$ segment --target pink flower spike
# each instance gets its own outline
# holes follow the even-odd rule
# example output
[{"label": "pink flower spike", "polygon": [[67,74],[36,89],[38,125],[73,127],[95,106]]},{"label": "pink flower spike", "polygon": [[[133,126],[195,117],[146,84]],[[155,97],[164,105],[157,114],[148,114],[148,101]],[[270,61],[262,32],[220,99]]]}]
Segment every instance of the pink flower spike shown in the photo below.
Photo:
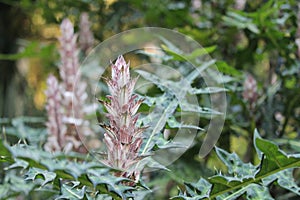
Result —
[{"label": "pink flower spike", "polygon": [[255,107],[258,96],[257,87],[257,83],[253,76],[249,74],[248,74],[244,82],[243,88],[244,86],[243,96],[244,100],[248,102],[250,106],[250,108],[252,111]]},{"label": "pink flower spike", "polygon": [[94,44],[94,39],[95,41],[93,34],[91,30],[91,22],[90,24],[88,13],[85,12],[81,14],[80,18],[79,29],[80,27],[79,37],[79,41],[80,47],[85,53],[86,54],[92,49]]},{"label": "pink flower spike", "polygon": [[129,62],[127,65],[123,56],[119,56],[115,63],[111,65],[111,79],[107,80],[106,82],[109,88],[110,94],[107,98],[109,99],[109,102],[98,101],[105,106],[108,112],[109,126],[100,125],[105,128],[106,132],[104,138],[107,148],[107,159],[102,163],[108,163],[110,167],[115,168],[123,172],[117,174],[117,175],[130,178],[136,181],[141,171],[132,171],[132,169],[136,169],[135,166],[140,160],[139,151],[142,144],[142,139],[141,137],[142,133],[145,129],[145,127],[140,128],[135,126],[138,118],[137,111],[143,100],[135,100],[138,96],[133,94],[133,89],[137,79],[131,79],[130,77]]},{"label": "pink flower spike", "polygon": [[48,118],[48,120],[46,124],[48,132],[48,136],[47,141],[44,147],[47,151],[61,151],[63,148],[64,141],[64,137],[66,133],[66,127],[63,123],[63,111],[60,104],[62,99],[61,90],[61,89],[55,76],[51,75],[50,74],[47,80],[47,89],[45,93],[47,97],[47,103],[46,107]]}]

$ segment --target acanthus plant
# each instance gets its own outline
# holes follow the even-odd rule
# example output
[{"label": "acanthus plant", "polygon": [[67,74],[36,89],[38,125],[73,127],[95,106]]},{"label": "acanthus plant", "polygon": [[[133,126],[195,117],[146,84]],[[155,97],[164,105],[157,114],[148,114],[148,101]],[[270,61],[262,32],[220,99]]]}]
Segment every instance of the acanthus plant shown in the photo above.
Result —
[{"label": "acanthus plant", "polygon": [[[48,81],[48,89],[46,93],[48,100],[48,120],[47,124],[49,136],[44,148],[49,151],[64,151],[66,152],[73,151],[85,153],[86,149],[81,140],[93,134],[88,126],[88,122],[84,119],[86,114],[84,109],[87,96],[86,89],[87,85],[81,79],[79,60],[79,50],[77,47],[77,36],[74,32],[74,27],[69,19],[64,19],[62,22],[60,27],[61,31],[61,37],[59,38],[60,46],[59,52],[61,59],[61,63],[59,67],[59,72],[62,82],[58,85],[57,80],[54,81],[55,77],[50,77]],[[53,97],[50,96],[53,89],[60,98],[56,97],[53,106]],[[59,112],[53,112],[51,107],[55,107]],[[53,127],[56,127],[55,131]]]},{"label": "acanthus plant", "polygon": [[133,94],[134,87],[138,78],[132,79],[130,78],[129,63],[125,62],[123,56],[119,56],[115,63],[111,67],[111,79],[106,80],[110,94],[106,97],[110,100],[106,102],[105,101],[99,100],[105,107],[107,111],[107,116],[109,120],[109,125],[101,124],[101,126],[105,129],[106,133],[104,135],[104,141],[107,147],[107,158],[102,162],[111,167],[121,171],[115,175],[129,178],[135,181],[138,181],[140,175],[140,171],[137,167],[138,163],[141,159],[139,152],[143,141],[142,134],[146,127],[137,127],[136,125],[139,115],[137,112],[143,100],[141,99],[137,100],[137,95]]}]

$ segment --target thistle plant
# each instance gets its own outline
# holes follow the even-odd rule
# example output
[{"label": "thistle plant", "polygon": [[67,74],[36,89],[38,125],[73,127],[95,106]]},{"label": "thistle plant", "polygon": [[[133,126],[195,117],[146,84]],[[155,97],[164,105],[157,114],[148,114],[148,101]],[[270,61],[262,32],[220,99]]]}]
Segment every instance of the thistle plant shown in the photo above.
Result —
[{"label": "thistle plant", "polygon": [[107,111],[107,116],[109,120],[109,125],[101,124],[101,126],[105,129],[104,140],[107,147],[107,158],[102,162],[111,167],[122,171],[116,175],[126,177],[136,181],[138,180],[140,172],[136,167],[137,164],[140,159],[139,152],[142,142],[142,135],[143,131],[146,127],[137,128],[136,123],[139,116],[137,113],[139,107],[143,101],[142,99],[137,100],[137,96],[132,93],[137,79],[131,79],[129,69],[129,63],[126,63],[123,57],[119,56],[115,63],[111,67],[111,79],[106,80],[110,94],[106,97],[110,100],[107,102],[99,100],[105,107]]}]

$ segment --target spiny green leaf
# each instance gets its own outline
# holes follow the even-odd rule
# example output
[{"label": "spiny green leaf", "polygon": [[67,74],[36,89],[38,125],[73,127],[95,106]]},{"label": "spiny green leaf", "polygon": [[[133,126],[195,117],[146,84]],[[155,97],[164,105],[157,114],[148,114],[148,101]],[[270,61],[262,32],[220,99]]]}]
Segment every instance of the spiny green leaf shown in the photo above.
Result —
[{"label": "spiny green leaf", "polygon": [[5,170],[13,169],[16,168],[20,168],[25,169],[29,166],[28,162],[24,161],[25,160],[15,158],[15,162],[11,165],[5,168]]},{"label": "spiny green leaf", "polygon": [[25,139],[30,143],[28,144],[33,144],[37,146],[38,146],[41,141],[45,141],[47,134],[47,133],[46,129],[42,128],[33,128],[27,125],[26,124],[26,123],[37,124],[44,124],[45,122],[41,118],[25,117],[19,117],[11,120],[12,127],[8,127],[7,130],[7,134],[13,135],[23,140],[24,139]]},{"label": "spiny green leaf", "polygon": [[30,180],[34,181],[37,177],[41,175],[41,177],[42,175],[44,180],[43,183],[40,185],[43,186],[52,181],[56,178],[56,174],[54,172],[50,172],[46,170],[44,170],[37,168],[30,168],[26,174],[25,176],[26,176],[25,180]]},{"label": "spiny green leaf", "polygon": [[263,183],[266,187],[267,186],[272,183],[272,182],[277,181],[277,182],[281,187],[291,191],[292,192],[300,196],[300,187],[296,184],[294,179],[293,174],[294,169],[292,167],[291,169],[287,169],[270,176],[264,179],[263,178]]},{"label": "spiny green leaf", "polygon": [[273,200],[273,198],[270,194],[267,187],[264,187],[260,185],[256,184],[250,184],[248,188],[247,186],[247,199],[250,200]]},{"label": "spiny green leaf", "polygon": [[86,194],[86,196],[87,200],[112,200],[112,196],[111,196],[107,194],[97,194],[99,193],[91,195],[90,194]]},{"label": "spiny green leaf", "polygon": [[137,200],[141,200],[148,199],[145,197],[150,196],[151,196],[151,192],[153,191],[147,190],[135,190],[131,192],[133,193],[132,194],[133,198],[132,199]]},{"label": "spiny green leaf", "polygon": [[133,190],[133,187],[127,186],[122,184],[118,184],[113,186],[108,185],[108,190],[112,192],[114,192],[119,195],[122,199],[128,199],[133,196],[131,195],[133,194],[127,193],[129,194],[125,194],[126,190],[127,191]]},{"label": "spiny green leaf", "polygon": [[247,186],[242,188],[241,189],[230,194],[231,195],[227,194],[221,195],[216,198],[218,200],[235,200],[239,198],[241,196],[246,193],[246,196],[248,200],[273,200],[273,199],[268,190],[268,188],[257,184],[251,184]]},{"label": "spiny green leaf", "polygon": [[212,178],[210,180],[211,183],[215,183],[210,197],[215,197],[222,194],[226,192],[232,191],[246,186],[252,183],[260,183],[265,178],[286,169],[296,167],[300,167],[300,155],[290,155],[288,156],[278,148],[278,146],[269,141],[258,138],[256,137],[255,142],[257,146],[264,155],[263,160],[262,160],[258,170],[253,178],[248,178],[241,180],[234,177],[229,178],[224,176],[219,175]]},{"label": "spiny green leaf", "polygon": [[[185,183],[186,190],[186,194],[184,195],[183,193],[180,194],[174,198],[171,199],[175,199],[180,197],[186,200],[195,200],[199,199],[208,198],[211,188],[212,185],[206,180],[202,178],[196,183]],[[186,195],[187,193],[189,196]]]},{"label": "spiny green leaf", "polygon": [[287,155],[281,150],[279,149],[277,145],[269,141],[263,139],[257,138],[256,138],[255,142],[257,146],[261,151],[264,155],[263,159],[261,164],[259,173],[255,176],[268,176],[268,175],[285,169],[297,167],[300,167],[300,156],[299,154]]},{"label": "spiny green leaf", "polygon": [[223,114],[213,109],[206,107],[202,107],[198,105],[190,103],[183,99],[180,103],[180,108],[183,110],[181,111],[192,112],[196,114],[211,115],[209,116],[214,115],[221,115]]},{"label": "spiny green leaf", "polygon": [[27,145],[16,145],[11,147],[7,145],[7,147],[16,160],[24,161],[11,166],[14,167],[28,167],[29,169],[26,175],[26,180],[34,180],[38,177],[42,177],[44,180],[41,185],[41,187],[52,181],[58,188],[59,180],[69,180],[74,181],[71,183],[80,183],[80,187],[76,185],[71,186],[67,184],[60,186],[62,195],[57,198],[60,199],[79,199],[84,198],[86,188],[92,188],[96,191],[100,191],[102,193],[108,193],[113,196],[114,199],[126,198],[129,194],[123,194],[133,188],[129,187],[125,187],[119,186],[121,181],[129,181],[127,178],[117,177],[110,175],[108,168],[104,168],[101,163],[91,161],[89,162],[79,162],[73,161],[59,154],[52,154],[32,147]]},{"label": "spiny green leaf", "polygon": [[188,128],[195,129],[203,131],[205,130],[197,126],[185,124],[181,123],[176,120],[174,116],[171,116],[167,121],[169,127],[172,128],[180,128],[178,129],[184,128]]},{"label": "spiny green leaf", "polygon": [[100,170],[94,171],[96,170],[93,170],[93,174],[91,170],[90,169],[88,176],[88,178],[94,186],[95,188],[98,185],[102,184],[109,185],[113,187],[122,181],[128,181],[128,179],[120,177],[116,177],[112,175],[109,174],[109,173],[101,175],[94,173]]},{"label": "spiny green leaf", "polygon": [[216,148],[216,152],[218,156],[221,160],[227,167],[228,171],[229,174],[232,175],[237,178],[252,178],[254,177],[257,170],[257,167],[252,165],[251,163],[245,163],[240,159],[236,153],[231,153],[231,154],[222,149],[218,148]]},{"label": "spiny green leaf", "polygon": [[[223,174],[216,175],[208,179],[208,180],[211,185],[210,192],[207,198],[212,199],[216,198],[219,199],[235,199],[244,194],[245,192],[247,195],[247,199],[273,199],[268,192],[267,185],[277,179],[278,184],[283,187],[299,195],[300,188],[292,179],[292,168],[300,167],[300,155],[298,154],[286,155],[283,151],[279,149],[277,145],[269,141],[260,138],[257,131],[254,133],[254,143],[258,151],[258,153],[263,155],[261,158],[261,162],[257,167],[249,163],[244,163],[239,159],[235,153],[231,154],[216,147],[216,151],[219,157],[225,164],[228,168],[229,175],[221,175]],[[180,195],[181,199],[192,199],[185,196],[190,197],[194,196],[193,191],[195,191],[198,196],[200,190],[198,186],[186,185],[186,195]]]},{"label": "spiny green leaf", "polygon": [[223,92],[228,91],[227,89],[219,87],[205,87],[207,88],[199,89],[195,88],[191,88],[189,91],[190,94],[209,94]]},{"label": "spiny green leaf", "polygon": [[[263,157],[263,153],[258,147],[255,141],[254,143],[254,147],[258,156],[259,159],[261,160]],[[254,131],[253,139],[254,138],[253,140],[256,141],[257,138],[261,138],[261,136],[260,136],[258,131],[257,130],[256,128]]]},{"label": "spiny green leaf", "polygon": [[[20,194],[27,195],[37,186],[33,183],[29,183],[25,181],[23,177],[12,173],[7,173],[4,180],[4,183],[3,188],[0,184],[0,192],[2,189],[3,193],[0,193],[0,199],[5,199],[5,198],[15,194]],[[6,191],[7,186],[8,187],[11,189],[8,191]],[[7,196],[3,198],[6,194]]]},{"label": "spiny green leaf", "polygon": [[63,184],[62,183],[61,190],[61,195],[55,199],[65,199],[74,200],[83,199],[85,195],[86,187],[84,186],[81,188],[77,187],[79,186],[79,182],[74,182],[74,181],[69,183]]}]

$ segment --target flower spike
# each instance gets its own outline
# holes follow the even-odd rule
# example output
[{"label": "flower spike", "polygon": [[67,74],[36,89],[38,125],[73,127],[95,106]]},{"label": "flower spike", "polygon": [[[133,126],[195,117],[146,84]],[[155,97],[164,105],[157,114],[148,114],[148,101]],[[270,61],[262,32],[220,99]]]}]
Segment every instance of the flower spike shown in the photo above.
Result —
[{"label": "flower spike", "polygon": [[111,79],[106,80],[110,93],[107,97],[110,101],[106,102],[98,100],[101,104],[103,104],[107,111],[107,115],[109,119],[109,125],[105,125],[101,124],[100,126],[105,129],[104,140],[107,147],[107,159],[103,162],[113,168],[117,169],[121,171],[117,175],[137,181],[140,171],[135,168],[135,166],[141,159],[139,153],[142,143],[142,133],[146,127],[138,128],[136,124],[138,117],[137,111],[143,100],[136,100],[137,96],[133,94],[133,89],[137,79],[130,79],[129,63],[126,62],[123,56],[119,56],[115,63],[111,63]]}]

